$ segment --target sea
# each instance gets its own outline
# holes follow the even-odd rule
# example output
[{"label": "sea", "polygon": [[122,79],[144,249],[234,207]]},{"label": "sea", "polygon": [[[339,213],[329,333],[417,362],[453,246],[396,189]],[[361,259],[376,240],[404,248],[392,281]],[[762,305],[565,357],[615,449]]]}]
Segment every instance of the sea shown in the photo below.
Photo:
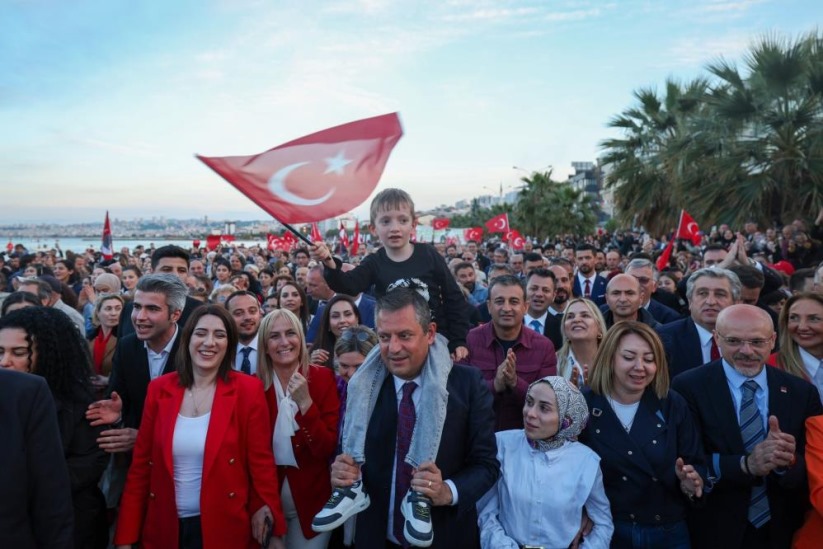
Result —
[{"label": "sea", "polygon": [[[4,237],[0,236],[0,248],[4,248],[10,241],[13,245],[21,244],[30,252],[50,250],[55,249],[59,246],[63,251],[82,252],[90,248],[96,251],[100,249],[101,241],[100,237],[94,238],[34,238]],[[118,253],[124,246],[132,250],[138,245],[142,245],[147,248],[153,246],[158,247],[166,245],[177,245],[190,250],[194,245],[194,240],[167,239],[161,239],[150,237],[138,238],[123,240],[113,239],[113,250]],[[244,244],[247,248],[254,245],[265,247],[267,243],[266,237],[254,240],[235,240],[234,245]],[[205,238],[201,238],[199,246],[205,246]]]}]

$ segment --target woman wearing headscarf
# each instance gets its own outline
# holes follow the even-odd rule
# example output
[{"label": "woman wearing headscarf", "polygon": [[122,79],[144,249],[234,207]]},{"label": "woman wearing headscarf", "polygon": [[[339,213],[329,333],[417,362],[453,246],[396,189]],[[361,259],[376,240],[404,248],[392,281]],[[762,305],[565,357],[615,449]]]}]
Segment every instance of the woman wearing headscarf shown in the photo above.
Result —
[{"label": "woman wearing headscarf", "polygon": [[523,410],[524,429],[501,431],[496,434],[501,474],[496,484],[478,503],[478,522],[483,549],[518,549],[522,547],[570,547],[578,534],[583,509],[595,525],[585,539],[585,547],[608,548],[613,529],[611,514],[605,492],[597,454],[575,440],[587,423],[588,415],[586,401],[578,389],[563,377],[549,375],[529,385]]},{"label": "woman wearing headscarf", "polygon": [[583,391],[592,416],[579,440],[600,455],[606,493],[609,497],[615,528],[611,547],[639,549],[686,549],[691,546],[685,518],[691,500],[701,498],[705,473],[702,446],[699,433],[685,400],[670,389],[666,359],[660,339],[651,328],[634,320],[616,323],[608,332],[598,350],[589,378],[589,389]]}]

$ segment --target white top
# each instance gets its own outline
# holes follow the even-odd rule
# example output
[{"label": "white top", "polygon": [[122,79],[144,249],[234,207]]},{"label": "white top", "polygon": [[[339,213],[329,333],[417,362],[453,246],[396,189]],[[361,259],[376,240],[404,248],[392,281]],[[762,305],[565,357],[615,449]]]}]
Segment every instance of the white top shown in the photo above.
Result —
[{"label": "white top", "polygon": [[154,380],[161,375],[167,363],[169,355],[179,331],[176,323],[173,336],[162,350],[158,353],[155,352],[149,347],[147,342],[144,342],[144,348],[146,348],[149,367],[150,380]]},{"label": "white top", "polygon": [[630,404],[623,404],[608,396],[608,400],[611,405],[614,412],[626,431],[630,432],[631,428],[639,406],[640,401]]},{"label": "white top", "polygon": [[713,335],[712,332],[695,323],[696,328],[700,339],[703,362],[702,364],[706,364],[712,361],[711,356],[711,351]]},{"label": "white top", "polygon": [[559,448],[545,452],[533,449],[527,441],[523,430],[509,430],[496,433],[498,449],[497,457],[501,465],[501,474],[497,483],[477,504],[482,549],[518,549],[522,545],[532,545],[550,548],[568,548],[579,530],[583,506],[594,523],[593,531],[585,538],[585,549],[608,548],[614,530],[609,502],[605,492],[597,454],[579,442],[569,442]]},{"label": "white top", "polygon": [[193,418],[178,415],[174,430],[172,450],[176,505],[179,519],[200,515],[200,496],[205,445],[210,416],[210,412],[201,416]]}]

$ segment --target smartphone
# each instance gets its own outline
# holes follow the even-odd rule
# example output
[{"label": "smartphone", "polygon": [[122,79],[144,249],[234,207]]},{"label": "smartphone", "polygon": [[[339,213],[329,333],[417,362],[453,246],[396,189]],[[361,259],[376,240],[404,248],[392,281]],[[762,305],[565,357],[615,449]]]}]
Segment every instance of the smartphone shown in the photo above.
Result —
[{"label": "smartphone", "polygon": [[273,525],[271,517],[266,516],[264,521],[265,527],[263,542],[261,544],[261,548],[266,549],[269,545],[271,541],[273,534]]}]

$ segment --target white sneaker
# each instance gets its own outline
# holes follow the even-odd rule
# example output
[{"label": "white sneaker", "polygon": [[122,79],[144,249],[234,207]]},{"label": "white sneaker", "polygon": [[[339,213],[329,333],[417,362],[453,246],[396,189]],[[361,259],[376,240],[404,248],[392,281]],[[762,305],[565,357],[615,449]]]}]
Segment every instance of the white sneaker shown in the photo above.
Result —
[{"label": "white sneaker", "polygon": [[401,505],[401,511],[406,520],[404,524],[404,536],[410,545],[418,547],[429,547],[433,541],[433,534],[431,516],[431,510],[432,504],[430,499],[416,492],[410,490],[403,499]]},{"label": "white sneaker", "polygon": [[316,532],[324,532],[333,530],[342,524],[350,517],[367,508],[370,504],[369,495],[364,491],[361,479],[348,488],[334,488],[330,498],[320,512],[316,514],[312,522],[312,530]]}]

